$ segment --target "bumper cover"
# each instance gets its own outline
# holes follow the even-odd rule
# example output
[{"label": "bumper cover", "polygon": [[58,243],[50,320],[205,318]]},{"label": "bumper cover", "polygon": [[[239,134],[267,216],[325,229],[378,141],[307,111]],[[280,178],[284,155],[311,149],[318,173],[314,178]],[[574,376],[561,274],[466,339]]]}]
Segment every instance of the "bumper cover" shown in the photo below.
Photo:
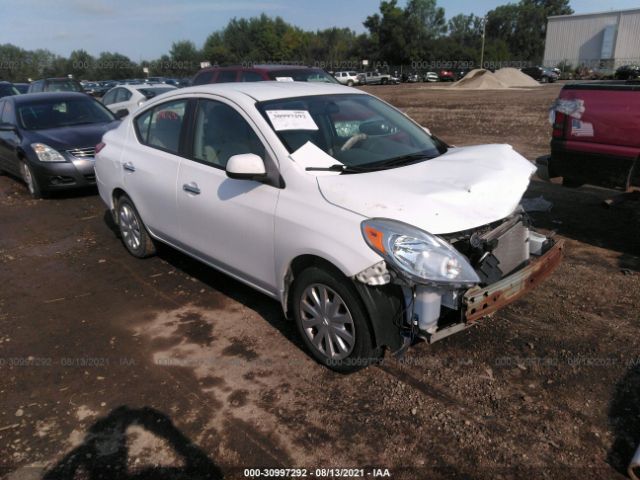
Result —
[{"label": "bumper cover", "polygon": [[497,282],[485,287],[473,287],[465,292],[463,298],[463,304],[465,308],[464,317],[468,324],[472,324],[481,318],[494,312],[513,302],[534,288],[553,272],[561,262],[564,251],[564,241],[560,240],[555,243],[546,253],[534,260],[530,264]]}]

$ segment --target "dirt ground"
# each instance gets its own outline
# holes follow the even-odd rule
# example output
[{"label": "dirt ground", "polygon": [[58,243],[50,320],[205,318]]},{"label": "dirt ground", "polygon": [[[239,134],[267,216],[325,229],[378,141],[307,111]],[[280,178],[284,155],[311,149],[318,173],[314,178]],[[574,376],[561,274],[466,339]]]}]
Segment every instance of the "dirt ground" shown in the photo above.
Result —
[{"label": "dirt ground", "polygon": [[[130,257],[114,233],[99,197],[90,192],[32,201],[21,183],[0,176],[0,477],[11,479],[60,478],[188,478],[246,478],[244,468],[306,468],[308,476],[322,476],[321,468],[362,468],[369,479],[374,468],[388,468],[392,478],[477,479],[542,478],[621,479],[633,449],[640,440],[640,206],[631,204],[608,210],[600,205],[612,192],[589,187],[569,190],[555,183],[533,181],[526,197],[542,196],[555,204],[551,212],[532,214],[535,224],[567,240],[567,258],[556,274],[528,296],[474,328],[432,345],[418,344],[400,361],[388,357],[384,364],[344,377],[318,365],[303,351],[292,323],[285,320],[277,303],[243,285],[166,247],[148,261]],[[514,91],[450,91],[420,84],[366,88],[404,110],[450,144],[510,143],[531,160],[548,152],[550,130],[546,110],[561,88],[557,85]]]}]

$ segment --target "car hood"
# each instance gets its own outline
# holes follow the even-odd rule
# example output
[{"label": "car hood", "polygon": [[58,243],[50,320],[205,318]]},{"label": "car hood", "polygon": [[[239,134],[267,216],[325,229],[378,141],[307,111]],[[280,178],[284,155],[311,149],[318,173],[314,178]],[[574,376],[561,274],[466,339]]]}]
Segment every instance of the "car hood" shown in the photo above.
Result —
[{"label": "car hood", "polygon": [[506,217],[515,210],[528,186],[530,178],[537,168],[509,145],[483,145],[453,148],[439,157],[408,166],[368,173],[331,175],[318,175],[316,179],[322,194],[328,202],[367,217],[383,217],[398,220],[418,227],[433,234],[441,234],[461,231],[487,224]]},{"label": "car hood", "polygon": [[114,122],[80,125],[50,129],[38,130],[29,132],[29,139],[31,143],[43,143],[57,150],[64,150],[68,149],[93,147],[100,142],[104,133],[118,126],[120,122],[115,120]]}]

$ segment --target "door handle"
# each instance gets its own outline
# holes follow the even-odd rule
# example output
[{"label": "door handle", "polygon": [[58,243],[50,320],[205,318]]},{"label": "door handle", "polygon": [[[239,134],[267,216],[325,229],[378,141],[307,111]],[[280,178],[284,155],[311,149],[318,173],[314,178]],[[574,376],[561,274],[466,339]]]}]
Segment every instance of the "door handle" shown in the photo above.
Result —
[{"label": "door handle", "polygon": [[201,193],[201,192],[198,186],[195,182],[192,182],[187,184],[183,184],[183,190],[190,193],[197,195]]},{"label": "door handle", "polygon": [[128,171],[131,172],[135,172],[135,166],[130,162],[128,162],[123,164],[123,169]]}]

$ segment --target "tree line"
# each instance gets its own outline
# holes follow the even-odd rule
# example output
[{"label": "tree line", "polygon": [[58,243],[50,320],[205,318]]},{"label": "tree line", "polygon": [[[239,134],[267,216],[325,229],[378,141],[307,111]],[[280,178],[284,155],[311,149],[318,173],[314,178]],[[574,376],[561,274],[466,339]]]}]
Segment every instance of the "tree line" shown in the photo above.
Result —
[{"label": "tree line", "polygon": [[158,76],[189,77],[199,70],[203,61],[212,65],[276,63],[295,63],[320,67],[329,70],[362,69],[362,60],[368,60],[369,67],[382,69],[401,66],[414,70],[430,70],[442,67],[475,67],[479,65],[483,31],[485,35],[485,63],[494,64],[540,63],[543,55],[548,16],[574,13],[567,0],[522,0],[497,7],[482,18],[472,14],[459,14],[447,20],[444,9],[437,5],[437,0],[408,0],[403,8],[396,0],[382,0],[377,11],[363,21],[366,32],[359,34],[348,28],[331,28],[313,31],[306,31],[277,17],[273,18],[264,14],[251,18],[232,18],[223,29],[211,33],[200,49],[191,41],[183,40],[174,42],[169,52],[152,61],[134,62],[126,56],[115,52],[102,52],[96,58],[83,49],[74,50],[67,58],[45,49],[27,50],[11,44],[0,45],[0,78],[16,82],[45,77],[72,75],[76,78],[96,80],[135,78],[147,75]]}]

